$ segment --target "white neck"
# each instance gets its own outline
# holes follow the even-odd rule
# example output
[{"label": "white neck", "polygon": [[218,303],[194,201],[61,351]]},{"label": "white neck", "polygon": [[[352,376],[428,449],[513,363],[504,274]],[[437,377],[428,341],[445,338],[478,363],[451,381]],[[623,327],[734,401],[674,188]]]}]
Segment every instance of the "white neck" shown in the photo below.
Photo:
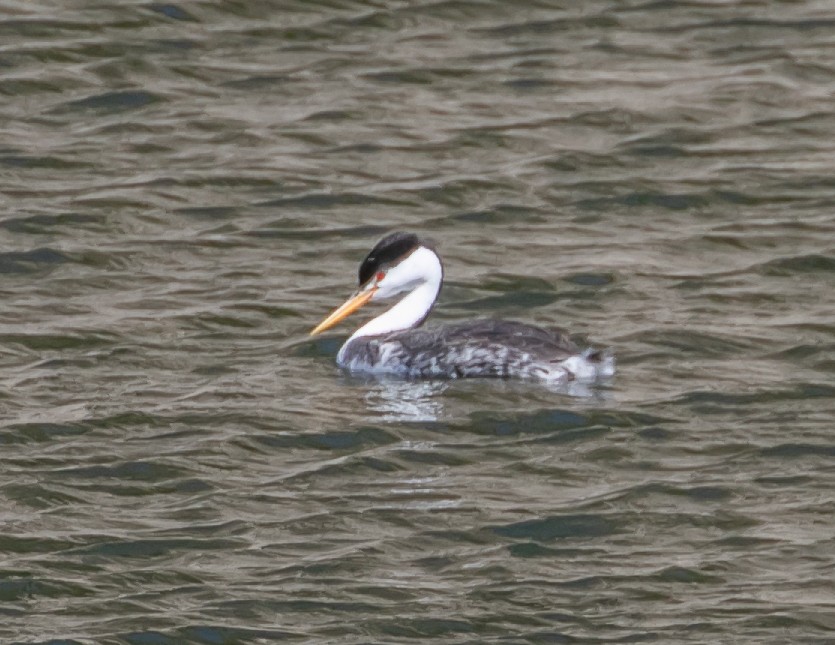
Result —
[{"label": "white neck", "polygon": [[[436,254],[422,246],[412,253],[402,268],[404,272],[419,267],[420,273],[416,280],[417,286],[395,305],[357,330],[350,338],[348,342],[358,337],[378,335],[409,329],[417,325],[427,316],[439,294],[443,276],[441,264]],[[388,275],[393,276],[394,270]]]},{"label": "white neck", "polygon": [[441,284],[433,285],[425,283],[416,288],[399,302],[384,313],[364,325],[353,334],[349,340],[352,340],[357,337],[378,335],[412,328],[425,318],[435,301]]}]

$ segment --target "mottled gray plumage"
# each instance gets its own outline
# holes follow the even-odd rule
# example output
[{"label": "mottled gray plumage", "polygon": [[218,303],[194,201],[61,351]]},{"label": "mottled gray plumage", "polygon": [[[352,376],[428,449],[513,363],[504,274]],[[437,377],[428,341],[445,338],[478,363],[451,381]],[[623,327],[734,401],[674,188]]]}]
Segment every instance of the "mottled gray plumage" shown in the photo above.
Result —
[{"label": "mottled gray plumage", "polygon": [[340,353],[339,364],[354,371],[397,374],[414,378],[529,377],[570,381],[575,378],[572,359],[581,359],[585,363],[600,363],[606,357],[598,352],[583,352],[562,332],[516,322],[484,319],[430,329],[412,329],[378,336],[360,337],[351,340]]}]

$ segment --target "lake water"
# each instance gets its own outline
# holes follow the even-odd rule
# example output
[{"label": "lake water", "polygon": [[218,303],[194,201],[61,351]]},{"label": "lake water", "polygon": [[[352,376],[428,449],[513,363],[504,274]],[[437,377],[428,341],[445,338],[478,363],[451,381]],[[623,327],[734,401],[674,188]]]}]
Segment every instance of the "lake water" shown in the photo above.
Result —
[{"label": "lake water", "polygon": [[[183,2],[7,0],[0,5],[0,635],[2,643],[470,643],[833,643],[835,636],[835,11],[830,0],[787,2],[503,2],[496,0]],[[614,382],[578,396],[514,381],[408,382],[352,378],[334,367],[337,348],[367,311],[319,338],[306,333],[355,288],[357,265],[382,234],[412,230],[437,242],[448,278],[431,321],[500,317],[568,328],[585,342],[615,350],[619,370]]]}]

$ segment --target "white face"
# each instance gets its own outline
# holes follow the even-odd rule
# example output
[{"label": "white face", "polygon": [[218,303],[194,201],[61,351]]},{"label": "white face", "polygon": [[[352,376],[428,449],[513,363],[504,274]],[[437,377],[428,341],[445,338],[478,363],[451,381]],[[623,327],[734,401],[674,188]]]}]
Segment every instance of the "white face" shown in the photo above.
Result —
[{"label": "white face", "polygon": [[382,278],[373,282],[377,289],[371,300],[373,301],[386,299],[403,292],[411,291],[422,284],[431,281],[440,281],[442,274],[440,262],[436,254],[431,250],[421,246],[416,249],[398,264],[388,268]]}]

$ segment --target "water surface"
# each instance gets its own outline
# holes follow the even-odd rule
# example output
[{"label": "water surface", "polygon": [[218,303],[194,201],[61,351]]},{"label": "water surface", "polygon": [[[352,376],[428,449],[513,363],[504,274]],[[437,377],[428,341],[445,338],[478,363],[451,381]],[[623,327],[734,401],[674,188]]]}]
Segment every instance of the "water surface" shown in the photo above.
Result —
[{"label": "water surface", "polygon": [[[227,2],[5,2],[0,13],[0,601],[0,641],[19,643],[465,643],[624,642],[825,643],[835,639],[834,553],[835,273],[835,12],[826,0],[789,3],[725,2]],[[434,321],[493,316],[561,326],[618,355],[620,373],[612,384],[579,397],[520,382],[410,382],[353,378],[337,371],[333,357],[351,325],[311,340],[306,332],[353,290],[357,265],[379,236],[403,228],[437,241],[448,277]]]}]

